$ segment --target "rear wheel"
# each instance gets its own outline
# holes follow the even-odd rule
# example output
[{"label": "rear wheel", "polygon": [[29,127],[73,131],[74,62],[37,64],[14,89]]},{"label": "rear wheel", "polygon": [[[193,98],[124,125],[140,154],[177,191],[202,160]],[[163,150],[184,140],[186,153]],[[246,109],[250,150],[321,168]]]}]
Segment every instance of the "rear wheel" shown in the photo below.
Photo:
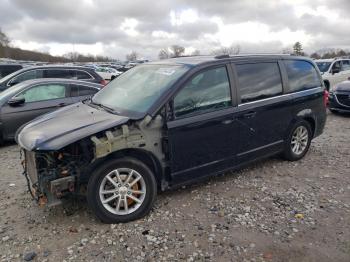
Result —
[{"label": "rear wheel", "polygon": [[293,126],[287,139],[285,145],[284,156],[287,160],[292,161],[296,161],[304,157],[308,150],[309,149],[312,137],[312,133],[310,124],[306,121],[304,120],[300,120]]},{"label": "rear wheel", "polygon": [[138,160],[131,158],[124,158],[110,161],[96,170],[90,179],[88,185],[87,199],[91,208],[99,219],[105,223],[115,223],[131,221],[142,217],[150,211],[156,196],[157,190],[156,182],[154,176],[148,167]]}]

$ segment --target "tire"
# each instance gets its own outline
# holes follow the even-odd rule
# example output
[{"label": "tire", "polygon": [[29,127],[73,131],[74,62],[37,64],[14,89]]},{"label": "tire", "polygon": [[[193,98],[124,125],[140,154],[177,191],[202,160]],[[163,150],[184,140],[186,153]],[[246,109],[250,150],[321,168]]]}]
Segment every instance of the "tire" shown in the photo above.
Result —
[{"label": "tire", "polygon": [[[88,182],[87,195],[87,200],[90,207],[98,219],[105,223],[123,223],[138,219],[148,214],[155,200],[157,192],[157,185],[155,177],[149,168],[137,159],[126,157],[127,158],[116,159],[108,161],[94,171]],[[107,203],[102,203],[103,199]],[[137,203],[135,199],[139,199]],[[113,200],[108,201],[109,198]]]},{"label": "tire", "polygon": [[330,89],[330,85],[328,81],[324,81],[324,85],[327,91],[331,90]]},{"label": "tire", "polygon": [[[286,160],[292,161],[296,161],[302,159],[308,151],[312,138],[312,130],[310,125],[307,121],[303,120],[300,120],[292,127],[289,133],[285,143],[285,147],[283,155]],[[305,137],[306,135],[308,139],[300,139]],[[296,146],[296,144],[299,144],[299,147]],[[299,134],[300,136],[297,135]]]}]

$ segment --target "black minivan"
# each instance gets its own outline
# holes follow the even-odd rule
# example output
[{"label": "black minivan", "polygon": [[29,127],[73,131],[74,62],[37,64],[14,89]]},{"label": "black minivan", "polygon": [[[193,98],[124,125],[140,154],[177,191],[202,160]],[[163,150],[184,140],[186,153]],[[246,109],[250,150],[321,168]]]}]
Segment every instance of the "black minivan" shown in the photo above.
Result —
[{"label": "black minivan", "polygon": [[322,79],[316,66],[310,59],[285,55],[249,55],[243,56],[202,56],[177,58],[144,64],[131,69],[110,83],[90,99],[64,108],[36,119],[22,128],[16,139],[23,150],[25,158],[25,172],[32,194],[41,204],[53,205],[61,202],[62,198],[70,194],[86,194],[90,206],[98,218],[107,223],[125,222],[142,217],[150,211],[158,190],[165,190],[234,168],[238,168],[252,161],[280,153],[289,161],[300,160],[308,151],[311,140],[322,133],[326,122],[326,98]]}]

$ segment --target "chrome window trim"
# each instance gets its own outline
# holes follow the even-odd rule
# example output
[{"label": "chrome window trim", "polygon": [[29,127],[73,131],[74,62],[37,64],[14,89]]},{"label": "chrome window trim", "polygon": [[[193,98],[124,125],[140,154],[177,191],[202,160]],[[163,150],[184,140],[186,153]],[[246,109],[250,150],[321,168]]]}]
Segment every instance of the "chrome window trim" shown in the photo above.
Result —
[{"label": "chrome window trim", "polygon": [[300,94],[308,92],[312,90],[321,89],[322,89],[322,86],[318,86],[320,87],[316,87],[305,90],[289,93],[271,97],[258,100],[244,103],[240,103],[238,106],[238,107],[246,105],[253,104],[261,102],[268,101],[273,99],[285,97],[292,96],[296,94]]},{"label": "chrome window trim", "polygon": [[[90,77],[91,78],[81,79],[77,79],[79,78],[74,79],[70,78],[61,78],[64,79],[79,80],[83,81],[88,80],[93,80],[95,79],[89,72],[82,69],[65,69],[53,68],[49,69],[45,68],[35,68],[37,69],[32,69],[21,73],[17,75],[9,81],[6,85],[6,86],[10,87],[10,83],[16,78],[23,74],[33,71],[41,70],[45,71],[52,70],[62,70],[66,71],[73,70],[83,72],[89,75]],[[36,79],[42,79],[40,78],[33,78]]]},{"label": "chrome window trim", "polygon": [[87,73],[90,77],[91,78],[83,79],[78,79],[78,78],[75,80],[83,80],[81,81],[86,80],[91,80],[96,79],[87,71],[82,70],[84,69],[70,69],[68,70],[73,70]]}]

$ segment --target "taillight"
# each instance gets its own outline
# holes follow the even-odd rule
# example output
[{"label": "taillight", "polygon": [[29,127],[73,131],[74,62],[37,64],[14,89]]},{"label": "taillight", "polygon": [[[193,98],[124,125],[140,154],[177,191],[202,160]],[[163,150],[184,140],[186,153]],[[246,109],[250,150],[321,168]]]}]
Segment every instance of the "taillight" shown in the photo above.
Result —
[{"label": "taillight", "polygon": [[327,107],[328,106],[329,98],[329,92],[326,90],[324,90],[323,98],[324,106]]},{"label": "taillight", "polygon": [[106,80],[102,79],[100,83],[102,83],[100,84],[104,86],[107,85],[108,82]]}]

